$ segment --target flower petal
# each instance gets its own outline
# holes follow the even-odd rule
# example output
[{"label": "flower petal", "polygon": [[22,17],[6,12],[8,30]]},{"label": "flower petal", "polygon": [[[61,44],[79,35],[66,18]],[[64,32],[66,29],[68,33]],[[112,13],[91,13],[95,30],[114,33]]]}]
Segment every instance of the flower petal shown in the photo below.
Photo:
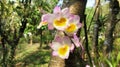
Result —
[{"label": "flower petal", "polygon": [[80,22],[80,17],[77,15],[71,15],[70,18],[69,22],[72,23],[76,23],[76,24]]},{"label": "flower petal", "polygon": [[62,9],[62,15],[67,18],[69,18],[71,14],[69,10],[69,8],[66,8]]},{"label": "flower petal", "polygon": [[44,14],[43,16],[42,14],[41,21],[44,22],[51,21],[52,14]]},{"label": "flower petal", "polygon": [[55,51],[53,51],[52,54],[54,56],[58,56],[58,53]]},{"label": "flower petal", "polygon": [[61,35],[62,33],[59,35],[60,34],[56,35],[56,36],[52,43],[51,48],[59,54],[57,55],[63,59],[67,59],[69,56],[70,50],[71,52],[74,48],[74,44],[73,46],[70,39],[69,38],[69,37]]},{"label": "flower petal", "polygon": [[53,20],[57,17],[53,14],[46,14],[42,16],[42,22],[44,22],[48,23],[48,28],[49,30],[53,30],[54,29],[53,24]]},{"label": "flower petal", "polygon": [[90,65],[86,65],[86,67],[90,67]]},{"label": "flower petal", "polygon": [[82,26],[81,22],[80,24],[79,22],[77,25],[78,28],[81,28]]},{"label": "flower petal", "polygon": [[51,42],[53,43],[49,46],[55,51],[57,51],[60,46],[61,48],[61,44],[58,42]]},{"label": "flower petal", "polygon": [[48,23],[48,28],[49,30],[53,30],[54,28],[52,23]]},{"label": "flower petal", "polygon": [[67,59],[69,56],[70,49],[68,45],[65,45],[61,46],[58,50],[58,56],[64,59]]},{"label": "flower petal", "polygon": [[70,49],[72,53],[75,47],[73,43]]},{"label": "flower petal", "polygon": [[66,44],[68,44],[71,48],[72,44],[70,38],[67,36],[66,35],[63,39],[63,43]]},{"label": "flower petal", "polygon": [[61,8],[58,6],[57,5],[54,9],[53,13],[60,13],[61,12]]},{"label": "flower petal", "polygon": [[73,39],[72,39],[76,47],[80,47],[81,44],[78,37],[77,37],[75,33],[73,36]]},{"label": "flower petal", "polygon": [[64,35],[63,32],[60,31],[56,33],[54,40],[56,42],[62,43]]}]

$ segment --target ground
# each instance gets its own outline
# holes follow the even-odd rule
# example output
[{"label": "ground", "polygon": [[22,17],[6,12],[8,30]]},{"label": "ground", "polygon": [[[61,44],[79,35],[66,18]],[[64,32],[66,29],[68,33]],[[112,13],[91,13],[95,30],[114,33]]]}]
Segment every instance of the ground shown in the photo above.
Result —
[{"label": "ground", "polygon": [[16,67],[48,67],[48,63],[50,59],[50,51],[51,51],[48,47],[47,49],[48,46],[43,45],[43,47],[41,48],[38,46],[41,44],[38,43],[36,43],[32,45],[28,44],[20,44],[17,49],[15,59],[16,63]]}]

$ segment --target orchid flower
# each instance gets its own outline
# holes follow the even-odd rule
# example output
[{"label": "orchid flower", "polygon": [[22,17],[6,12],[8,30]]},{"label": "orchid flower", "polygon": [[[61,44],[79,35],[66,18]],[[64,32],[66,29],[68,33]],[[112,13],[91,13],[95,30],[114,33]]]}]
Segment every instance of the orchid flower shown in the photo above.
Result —
[{"label": "orchid flower", "polygon": [[57,5],[54,9],[52,14],[46,14],[42,15],[40,24],[39,24],[38,28],[39,28],[44,25],[48,25],[48,29],[51,30],[56,29],[57,31],[54,39],[50,45],[50,46],[53,50],[52,55],[54,56],[58,56],[62,58],[62,59],[66,59],[69,57],[70,51],[71,53],[74,49],[74,47],[81,47],[79,46],[83,47],[82,46],[79,40],[79,39],[76,35],[76,33],[81,26],[81,23],[79,23],[80,21],[80,17],[78,15],[74,15],[70,13],[69,8],[65,8],[61,10],[62,9],[58,6]]},{"label": "orchid flower", "polygon": [[[53,18],[51,16],[53,16],[52,14],[45,14],[45,15],[42,15],[40,24],[38,26],[37,28],[39,29],[41,27],[48,24],[47,24],[52,22],[52,20],[49,19]],[[49,29],[53,29],[53,27],[49,28]],[[48,20],[49,20],[49,21]],[[49,25],[50,25],[50,24]]]},{"label": "orchid flower", "polygon": [[52,45],[50,45],[53,50],[52,56],[53,55],[54,56],[58,56],[64,59],[67,59],[69,56],[70,50],[71,52],[74,48],[74,46],[70,40],[69,37],[65,36],[64,37],[56,36],[54,40],[51,44]]},{"label": "orchid flower", "polygon": [[77,15],[74,15],[70,16],[69,24],[67,28],[66,27],[65,31],[68,35],[72,35],[77,32],[77,30],[81,27],[81,23],[78,21],[80,21],[80,17]]},{"label": "orchid flower", "polygon": [[67,26],[69,23],[69,18],[71,14],[70,13],[68,8],[64,8],[63,10],[59,9],[61,8],[57,6],[54,8],[53,14],[56,15],[56,19],[55,17],[53,21],[53,26],[58,30],[66,30],[64,29],[68,27]]},{"label": "orchid flower", "polygon": [[[63,30],[68,27],[66,26],[69,24],[68,20],[69,22],[69,18],[71,14],[70,13],[68,8],[64,8],[62,11],[60,7],[56,6],[54,9],[53,13],[51,14],[46,14],[42,16],[42,20],[40,21],[45,22],[47,22],[48,26],[49,31],[50,30],[53,30],[55,28],[58,30]],[[38,27],[39,28],[43,25],[45,24],[41,23],[40,23]]]}]

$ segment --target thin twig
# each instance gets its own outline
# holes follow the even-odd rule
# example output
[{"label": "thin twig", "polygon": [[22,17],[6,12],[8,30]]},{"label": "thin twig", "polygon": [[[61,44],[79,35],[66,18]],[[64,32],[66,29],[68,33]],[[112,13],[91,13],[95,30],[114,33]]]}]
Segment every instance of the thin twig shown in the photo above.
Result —
[{"label": "thin twig", "polygon": [[86,19],[86,14],[84,17],[84,28],[85,38],[86,42],[85,43],[86,50],[89,60],[91,67],[93,67],[92,61],[91,58],[88,47],[88,39],[87,32]]},{"label": "thin twig", "polygon": [[89,24],[87,31],[89,32],[90,28],[92,24],[92,22],[94,18],[96,12],[99,4],[98,3],[95,9],[94,13],[90,22],[90,26]]}]

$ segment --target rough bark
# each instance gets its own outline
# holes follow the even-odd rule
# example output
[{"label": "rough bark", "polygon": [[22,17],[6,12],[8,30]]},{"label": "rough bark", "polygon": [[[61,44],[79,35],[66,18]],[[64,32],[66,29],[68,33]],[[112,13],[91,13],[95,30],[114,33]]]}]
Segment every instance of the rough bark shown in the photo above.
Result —
[{"label": "rough bark", "polygon": [[59,57],[55,56],[51,56],[51,59],[48,67],[65,67],[65,63],[64,59],[62,59]]},{"label": "rough bark", "polygon": [[115,27],[117,23],[117,15],[119,12],[119,5],[118,0],[110,0],[110,15],[109,22],[107,27],[106,36],[105,34],[106,39],[104,44],[107,46],[106,51],[106,53],[108,53],[112,51],[113,47],[113,43],[114,39],[113,38],[113,34]]}]

